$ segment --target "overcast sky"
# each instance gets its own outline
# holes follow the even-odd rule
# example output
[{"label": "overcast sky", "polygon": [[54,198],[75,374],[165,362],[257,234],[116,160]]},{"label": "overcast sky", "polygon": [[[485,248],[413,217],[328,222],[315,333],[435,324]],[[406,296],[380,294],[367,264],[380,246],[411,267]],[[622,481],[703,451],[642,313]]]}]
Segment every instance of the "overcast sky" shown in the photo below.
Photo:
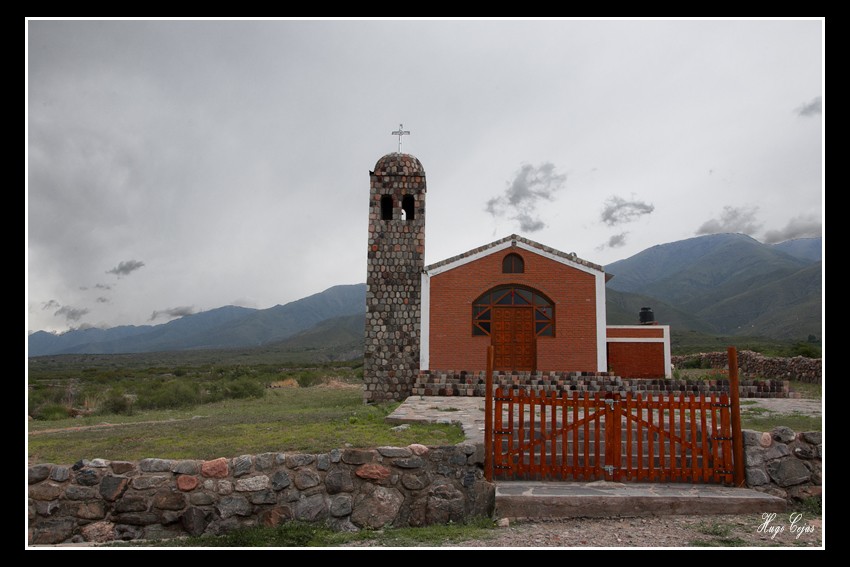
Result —
[{"label": "overcast sky", "polygon": [[740,232],[767,243],[823,234],[823,170],[824,20],[795,20],[329,21],[120,21],[28,20],[27,63],[27,329],[59,331],[90,326],[160,324],[185,314],[231,305],[268,309],[338,285],[365,282],[369,172],[381,156],[398,150],[398,125],[409,131],[401,149],[420,158],[427,175],[426,265],[515,233],[604,266],[653,246],[715,232]]}]

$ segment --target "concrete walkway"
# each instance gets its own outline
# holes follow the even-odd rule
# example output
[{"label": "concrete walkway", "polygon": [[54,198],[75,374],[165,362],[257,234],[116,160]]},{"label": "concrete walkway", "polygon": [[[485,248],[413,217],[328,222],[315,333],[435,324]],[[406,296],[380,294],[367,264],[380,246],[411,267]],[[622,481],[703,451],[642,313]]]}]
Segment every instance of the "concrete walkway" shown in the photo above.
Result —
[{"label": "concrete walkway", "polygon": [[[496,486],[496,516],[502,518],[543,518],[637,516],[684,514],[688,515],[781,512],[787,508],[784,499],[750,489],[704,484],[588,482],[534,481],[497,481]],[[467,442],[484,443],[484,414],[485,402],[483,397],[411,396],[385,419],[391,423],[458,423],[463,429]],[[822,403],[816,400],[790,399],[757,399],[758,406],[781,413],[801,412],[810,415],[821,415]]]}]

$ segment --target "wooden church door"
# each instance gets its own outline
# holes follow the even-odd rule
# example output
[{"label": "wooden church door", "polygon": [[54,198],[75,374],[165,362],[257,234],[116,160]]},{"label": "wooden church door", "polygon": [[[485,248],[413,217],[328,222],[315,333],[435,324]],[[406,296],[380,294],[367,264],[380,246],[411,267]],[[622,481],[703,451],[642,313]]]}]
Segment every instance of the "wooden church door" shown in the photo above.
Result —
[{"label": "wooden church door", "polygon": [[491,343],[494,348],[494,369],[504,371],[536,371],[536,339],[533,307],[529,306],[493,307],[492,322]]}]

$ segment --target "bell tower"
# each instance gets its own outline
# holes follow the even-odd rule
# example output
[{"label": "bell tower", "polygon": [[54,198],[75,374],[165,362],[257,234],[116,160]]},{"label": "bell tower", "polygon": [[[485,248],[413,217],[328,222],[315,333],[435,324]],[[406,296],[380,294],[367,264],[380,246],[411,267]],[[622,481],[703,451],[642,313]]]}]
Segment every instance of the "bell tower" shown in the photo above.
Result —
[{"label": "bell tower", "polygon": [[420,359],[422,273],[424,269],[426,177],[422,164],[415,156],[399,152],[381,156],[370,175],[364,365],[364,403],[404,400],[409,396],[419,371]]}]

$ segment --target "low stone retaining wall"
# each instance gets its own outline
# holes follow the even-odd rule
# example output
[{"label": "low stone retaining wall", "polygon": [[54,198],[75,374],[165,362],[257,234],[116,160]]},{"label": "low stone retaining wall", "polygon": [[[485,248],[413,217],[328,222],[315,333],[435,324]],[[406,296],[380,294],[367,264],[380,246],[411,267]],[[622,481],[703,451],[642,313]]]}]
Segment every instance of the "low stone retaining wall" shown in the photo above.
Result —
[{"label": "low stone retaining wall", "polygon": [[790,501],[799,501],[811,497],[822,497],[822,432],[807,432],[797,433],[787,427],[776,427],[770,432],[743,431],[746,472],[746,482],[749,487],[784,498]]},{"label": "low stone retaining wall", "polygon": [[[729,380],[622,379],[610,373],[548,372],[520,372],[516,373],[499,373],[494,380],[498,385],[532,389],[545,392],[617,392],[624,395],[628,392],[645,395],[692,394],[729,392]],[[485,396],[486,371],[464,372],[429,370],[421,371],[412,389],[412,395],[433,396]],[[789,381],[741,379],[739,383],[739,394],[741,398],[787,398],[791,394]]]},{"label": "low stone retaining wall", "polygon": [[[768,357],[756,352],[744,350],[738,352],[737,358],[740,373],[744,376],[758,376],[766,379],[789,380],[797,380],[802,382],[822,384],[822,359],[802,357]],[[672,364],[677,367],[696,362],[700,367],[720,369],[728,368],[728,352],[712,352],[670,357]]]},{"label": "low stone retaining wall", "polygon": [[325,522],[338,531],[439,524],[480,516],[491,516],[495,506],[495,486],[483,479],[483,444],[463,444],[445,447],[412,446],[335,450],[325,454],[297,454],[269,453],[208,461],[148,459],[137,462],[111,461],[96,459],[69,466],[42,464],[29,466],[29,540],[32,545],[143,539],[154,540],[206,534],[223,534],[234,529],[259,525],[274,526],[287,521]]}]

